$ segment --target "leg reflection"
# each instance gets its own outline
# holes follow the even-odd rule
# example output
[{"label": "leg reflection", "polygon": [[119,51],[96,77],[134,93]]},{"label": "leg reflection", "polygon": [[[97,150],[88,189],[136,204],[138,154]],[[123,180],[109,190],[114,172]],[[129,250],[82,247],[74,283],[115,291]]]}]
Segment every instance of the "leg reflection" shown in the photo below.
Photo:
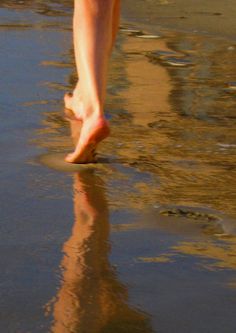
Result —
[{"label": "leg reflection", "polygon": [[61,287],[57,295],[57,300],[54,305],[53,313],[54,317],[54,323],[52,328],[52,332],[60,333],[77,332],[86,332],[90,333],[101,332],[151,332],[148,321],[147,316],[130,307],[127,303],[127,289],[117,279],[116,275],[110,264],[108,259],[109,251],[109,214],[104,192],[104,185],[101,179],[90,170],[86,170],[74,176],[74,202],[75,222],[72,231],[72,235],[63,247],[64,257],[62,261],[63,279]]},{"label": "leg reflection", "polygon": [[[142,333],[151,332],[147,316],[130,307],[127,303],[127,292],[126,287],[119,282],[114,271],[111,266],[108,259],[110,247],[109,244],[109,214],[104,185],[102,179],[96,175],[94,171],[86,169],[74,175],[74,206],[75,220],[71,236],[63,246],[64,256],[61,265],[63,271],[62,276],[62,283],[57,295],[57,299],[53,308],[54,323],[51,331],[55,333],[61,333],[78,332],[85,333],[112,332],[117,333],[140,332]],[[71,134],[75,143],[79,134],[79,123],[76,121],[71,121]]]},{"label": "leg reflection", "polygon": [[127,292],[126,287],[119,282],[114,271],[111,266],[108,259],[109,251],[109,214],[102,180],[91,171],[86,170],[74,176],[74,202],[75,222],[72,231],[72,235],[63,247],[64,257],[61,264],[63,271],[63,281],[57,296],[53,311],[54,321],[52,332],[58,333],[79,332],[91,333],[104,332],[112,332],[117,333],[124,332],[151,332],[146,315],[140,313],[136,310],[131,308],[127,303]]}]

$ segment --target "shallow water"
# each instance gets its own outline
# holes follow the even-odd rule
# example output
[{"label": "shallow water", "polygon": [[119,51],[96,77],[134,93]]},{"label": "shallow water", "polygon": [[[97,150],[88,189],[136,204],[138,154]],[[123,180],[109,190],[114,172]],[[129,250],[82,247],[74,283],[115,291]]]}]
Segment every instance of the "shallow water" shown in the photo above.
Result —
[{"label": "shallow water", "polygon": [[106,112],[112,126],[112,137],[101,146],[98,165],[78,167],[66,167],[61,158],[72,147],[70,132],[74,125],[64,119],[62,97],[65,91],[72,88],[76,78],[71,45],[71,8],[66,1],[36,2],[2,1],[0,8],[1,73],[4,78],[0,83],[1,93],[1,191],[1,266],[0,331],[5,332],[115,332],[192,332],[235,332],[236,242],[236,202],[235,59],[235,47],[228,38],[216,39],[203,34],[169,31],[147,23],[130,20],[123,20],[118,42],[111,61]]}]

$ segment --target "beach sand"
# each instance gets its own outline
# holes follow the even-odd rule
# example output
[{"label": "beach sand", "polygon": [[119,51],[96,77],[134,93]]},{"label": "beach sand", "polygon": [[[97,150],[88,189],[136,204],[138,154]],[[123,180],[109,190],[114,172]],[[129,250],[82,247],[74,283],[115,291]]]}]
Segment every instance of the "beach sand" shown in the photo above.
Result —
[{"label": "beach sand", "polygon": [[[124,2],[121,28],[110,66],[106,114],[112,125],[112,136],[100,147],[97,165],[79,167],[65,165],[62,158],[72,147],[71,132],[75,133],[77,124],[64,119],[63,93],[72,89],[76,78],[71,41],[71,4],[66,1],[28,1],[22,2],[2,1],[0,7],[0,68],[3,78],[0,82],[1,96],[0,102],[2,118],[0,125],[1,153],[0,193],[1,203],[0,263],[1,267],[0,330],[7,333],[29,332],[36,333],[98,332],[187,333],[205,332],[230,333],[235,331],[236,251],[236,185],[235,48],[232,34],[216,31],[215,21],[228,17],[227,22],[233,30],[235,22],[230,23],[231,12],[225,3],[214,2],[214,11],[225,15],[206,15],[212,2],[174,1],[142,1]],[[164,19],[164,16],[180,16],[180,3],[192,19]]]},{"label": "beach sand", "polygon": [[206,34],[218,37],[228,38],[235,41],[236,37],[236,22],[235,18],[236,12],[236,5],[235,0],[227,0],[223,2],[219,0],[207,0],[209,1],[201,0],[136,0],[135,2],[131,0],[123,1],[123,16],[129,21],[140,22],[152,28],[154,31],[164,27],[176,30]]}]

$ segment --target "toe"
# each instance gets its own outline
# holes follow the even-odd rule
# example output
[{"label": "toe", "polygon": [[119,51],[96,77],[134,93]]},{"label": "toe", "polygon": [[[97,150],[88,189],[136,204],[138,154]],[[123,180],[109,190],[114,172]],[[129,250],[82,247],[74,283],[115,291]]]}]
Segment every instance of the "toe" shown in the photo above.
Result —
[{"label": "toe", "polygon": [[71,152],[70,154],[69,154],[65,157],[65,161],[69,163],[73,163],[74,160],[73,155]]}]

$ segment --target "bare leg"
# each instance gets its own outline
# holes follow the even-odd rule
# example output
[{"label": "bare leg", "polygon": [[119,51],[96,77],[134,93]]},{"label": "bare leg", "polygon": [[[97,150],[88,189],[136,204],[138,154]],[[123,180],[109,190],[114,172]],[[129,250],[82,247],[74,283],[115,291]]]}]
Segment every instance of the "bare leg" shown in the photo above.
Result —
[{"label": "bare leg", "polygon": [[104,103],[106,90],[106,86],[108,62],[110,56],[113,40],[115,36],[113,33],[113,20],[114,11],[117,10],[117,0],[75,0],[74,25],[74,36],[76,63],[80,70],[80,80],[74,92],[72,101],[70,106],[75,115],[82,120],[82,124],[81,133],[74,152],[66,157],[66,162],[85,163],[89,158],[91,152],[101,140],[105,139],[109,134],[109,127],[107,122],[104,117]]},{"label": "bare leg", "polygon": [[[69,117],[76,118],[81,121],[83,117],[83,109],[81,103],[81,98],[80,94],[79,81],[78,82],[73,93],[74,94],[65,94],[64,101],[65,101],[66,113]],[[119,29],[120,17],[120,9],[121,1],[119,0],[115,0],[113,9],[112,18],[112,41],[110,47],[110,52],[109,56],[110,56],[114,46],[116,39],[117,33]],[[79,74],[79,49],[78,42],[76,36],[76,32],[77,26],[78,24],[76,15],[74,14],[74,41],[75,54],[77,71],[79,77]],[[69,110],[73,112],[66,111]]]}]

